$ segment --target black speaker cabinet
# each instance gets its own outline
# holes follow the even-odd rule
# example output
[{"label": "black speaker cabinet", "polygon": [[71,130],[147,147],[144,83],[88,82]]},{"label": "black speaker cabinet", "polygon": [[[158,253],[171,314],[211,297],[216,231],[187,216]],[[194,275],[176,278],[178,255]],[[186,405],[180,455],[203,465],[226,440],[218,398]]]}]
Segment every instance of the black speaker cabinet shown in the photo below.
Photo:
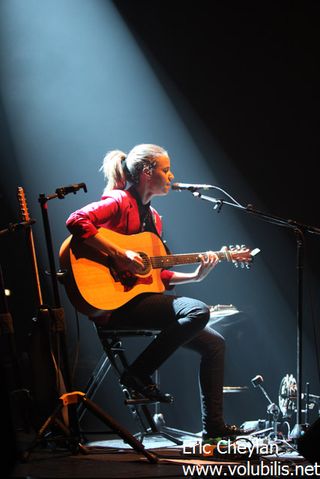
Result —
[{"label": "black speaker cabinet", "polygon": [[297,448],[300,454],[311,463],[316,463],[316,462],[320,464],[320,418],[318,418],[307,430],[304,435],[299,438],[297,442]]}]

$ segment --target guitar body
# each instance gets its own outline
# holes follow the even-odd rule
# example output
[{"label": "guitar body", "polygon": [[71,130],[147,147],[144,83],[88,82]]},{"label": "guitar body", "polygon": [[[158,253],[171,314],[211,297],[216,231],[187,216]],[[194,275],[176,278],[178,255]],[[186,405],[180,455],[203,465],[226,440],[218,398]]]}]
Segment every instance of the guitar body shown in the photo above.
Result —
[{"label": "guitar body", "polygon": [[[95,317],[100,316],[107,311],[115,310],[142,293],[162,293],[165,288],[161,278],[161,270],[176,265],[201,263],[203,255],[207,253],[197,253],[168,255],[162,241],[155,233],[145,232],[132,235],[124,235],[107,229],[101,228],[99,233],[107,239],[121,248],[138,252],[144,262],[138,274],[134,275],[127,271],[118,271],[114,266],[109,256],[87,245],[83,241],[71,236],[66,239],[60,249],[60,266],[66,273],[63,277],[66,291],[71,302],[77,310],[88,316]],[[224,247],[215,253],[220,261],[225,260],[234,264],[248,267],[255,255],[261,250],[250,250],[243,245],[229,248]]]},{"label": "guitar body", "polygon": [[[149,292],[158,293],[163,292],[165,288],[161,279],[161,268],[151,268],[148,273],[137,276],[133,276],[124,272],[118,272],[113,269],[108,256],[88,246],[82,241],[70,235],[62,244],[59,255],[61,269],[66,271],[63,281],[69,299],[76,309],[85,315],[95,317],[118,308],[140,294]],[[106,229],[101,228],[99,233],[122,248],[140,252],[150,257],[155,256],[166,256],[166,251],[161,239],[151,232],[145,232],[132,235],[125,235]]]}]

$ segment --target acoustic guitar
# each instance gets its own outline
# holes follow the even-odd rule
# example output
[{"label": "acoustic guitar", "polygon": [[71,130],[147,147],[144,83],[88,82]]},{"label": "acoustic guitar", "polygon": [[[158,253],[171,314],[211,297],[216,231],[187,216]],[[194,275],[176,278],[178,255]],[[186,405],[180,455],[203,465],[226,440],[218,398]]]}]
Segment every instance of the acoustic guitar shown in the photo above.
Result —
[{"label": "acoustic guitar", "polygon": [[[206,253],[176,254],[167,254],[165,247],[161,240],[156,234],[149,232],[144,232],[132,235],[124,235],[101,227],[100,232],[110,241],[122,248],[139,252],[143,260],[143,265],[138,273],[134,275],[127,271],[117,271],[113,266],[112,261],[108,255],[87,245],[82,241],[73,236],[69,236],[62,244],[59,255],[61,268],[64,272],[63,281],[69,299],[76,309],[87,316],[99,316],[102,312],[115,310],[140,294],[145,293],[161,293],[165,290],[161,277],[161,270],[177,265],[201,263],[201,255]],[[226,260],[238,266],[248,267],[260,249],[251,250],[243,246],[236,246],[214,252],[218,255],[220,261]]]}]

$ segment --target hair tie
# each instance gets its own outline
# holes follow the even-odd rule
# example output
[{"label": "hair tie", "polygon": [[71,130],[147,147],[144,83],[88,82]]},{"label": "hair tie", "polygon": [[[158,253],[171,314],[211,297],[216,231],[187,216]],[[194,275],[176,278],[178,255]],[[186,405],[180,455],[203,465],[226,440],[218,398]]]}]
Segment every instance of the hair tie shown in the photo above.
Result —
[{"label": "hair tie", "polygon": [[124,173],[126,177],[129,181],[132,181],[132,176],[127,166],[126,159],[127,158],[123,158],[121,161],[121,165]]}]

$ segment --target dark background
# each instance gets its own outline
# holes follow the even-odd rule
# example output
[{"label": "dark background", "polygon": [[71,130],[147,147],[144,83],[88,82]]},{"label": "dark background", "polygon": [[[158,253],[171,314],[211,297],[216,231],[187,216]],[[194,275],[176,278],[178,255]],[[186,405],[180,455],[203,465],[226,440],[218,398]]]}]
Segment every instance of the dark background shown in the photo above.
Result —
[{"label": "dark background", "polygon": [[[88,183],[88,197],[79,194],[50,203],[49,212],[52,223],[55,254],[67,233],[63,224],[71,211],[99,197],[103,180],[95,184],[101,153],[111,148],[127,149],[150,138],[168,148],[177,181],[217,184],[245,205],[252,204],[259,210],[307,225],[319,226],[318,212],[319,88],[319,5],[315,2],[212,2],[137,1],[94,2],[98,7],[114,5],[180,119],[199,156],[188,150],[181,137],[170,134],[171,119],[162,117],[158,140],[156,130],[143,137],[144,105],[134,114],[123,106],[122,123],[117,116],[113,128],[119,121],[118,140],[108,133],[109,122],[113,121],[107,87],[101,87],[105,94],[104,113],[105,126],[92,123],[92,117],[85,116],[91,128],[97,128],[97,138],[88,130],[87,152],[69,146],[71,142],[80,145],[79,137],[86,138],[86,130],[65,132],[66,141],[57,147],[48,141],[47,149],[42,150],[38,164],[19,141],[9,109],[8,88],[2,90],[1,127],[2,174],[0,178],[1,226],[17,220],[16,186],[22,184],[27,189],[32,215],[37,221],[35,231],[42,283],[47,302],[52,302],[50,279],[43,273],[47,267],[46,248],[37,197],[42,192],[51,193],[59,186],[79,181]],[[258,373],[264,377],[266,389],[276,403],[281,379],[287,374],[296,375],[296,314],[297,300],[296,239],[293,231],[268,223],[225,204],[219,214],[208,203],[196,201],[189,193],[172,193],[166,198],[157,199],[155,205],[165,219],[165,233],[172,250],[179,252],[220,248],[221,244],[245,243],[262,249],[250,272],[234,270],[224,264],[204,283],[177,288],[176,293],[199,297],[209,304],[235,304],[241,312],[231,323],[222,324],[217,328],[227,339],[226,385],[248,386],[248,391],[240,395],[225,395],[226,422],[241,422],[265,417],[267,404],[261,393],[251,387],[250,379]],[[23,231],[1,238],[1,260],[6,286],[13,291],[9,306],[13,316],[18,348],[22,355],[29,347],[31,320],[37,309],[28,253]],[[197,387],[197,358],[184,351],[178,351],[161,369],[161,388],[175,394],[175,404],[163,408],[170,425],[196,431],[201,428]],[[303,387],[308,380],[313,394],[319,394],[318,330],[319,236],[306,233],[304,262],[303,367]],[[101,353],[101,347],[86,317],[80,320],[80,353],[75,375],[76,388],[83,388]],[[128,413],[123,414],[122,397],[111,375],[100,389],[96,399],[107,410],[134,428]],[[72,364],[77,351],[78,339],[74,313],[62,289],[62,299],[67,315],[67,344]],[[125,51],[116,60],[127,64],[123,90],[135,97],[134,67],[128,61],[131,52]],[[84,113],[89,96],[79,99],[79,108],[70,111],[70,121]],[[44,125],[29,142],[36,142],[50,131]],[[141,350],[142,343],[132,341],[131,354]],[[101,59],[106,68],[112,69],[111,55]],[[54,37],[63,56],[63,38]],[[23,119],[34,113],[27,102],[28,111],[23,111]],[[10,51],[2,49],[2,59],[7,60]],[[117,41],[108,45],[109,52],[117,47]],[[57,96],[56,110],[61,109],[61,98]],[[45,29],[46,16],[43,10],[41,18]],[[312,413],[312,419],[318,416],[317,405]],[[135,135],[129,130],[140,125]],[[160,113],[155,109],[152,113],[156,119]],[[13,62],[22,60],[13,54]],[[67,62],[62,69],[72,68]]]}]

